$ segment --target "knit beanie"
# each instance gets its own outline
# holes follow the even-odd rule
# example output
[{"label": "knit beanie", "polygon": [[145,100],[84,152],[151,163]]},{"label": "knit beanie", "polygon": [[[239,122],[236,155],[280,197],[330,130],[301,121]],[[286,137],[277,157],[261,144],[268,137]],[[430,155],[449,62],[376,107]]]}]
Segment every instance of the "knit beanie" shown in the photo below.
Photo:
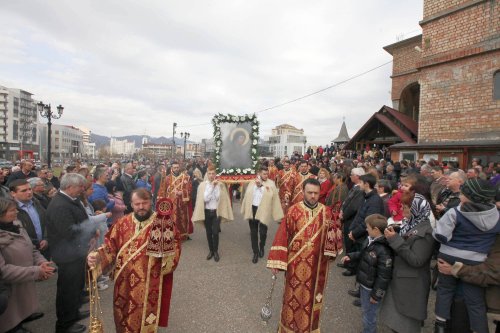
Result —
[{"label": "knit beanie", "polygon": [[461,189],[462,194],[466,197],[471,201],[475,203],[485,203],[485,204],[493,202],[496,194],[496,191],[494,187],[486,181],[478,178],[473,178],[467,180],[463,185]]}]

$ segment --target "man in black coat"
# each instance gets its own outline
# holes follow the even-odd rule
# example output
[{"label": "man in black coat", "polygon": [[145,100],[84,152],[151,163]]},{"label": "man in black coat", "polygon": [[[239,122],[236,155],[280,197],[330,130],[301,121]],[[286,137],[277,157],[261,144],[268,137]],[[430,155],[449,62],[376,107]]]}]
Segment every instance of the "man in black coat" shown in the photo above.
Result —
[{"label": "man in black coat", "polygon": [[13,181],[17,179],[26,179],[34,177],[37,177],[36,172],[32,171],[33,167],[33,163],[31,161],[27,160],[22,162],[21,163],[21,170],[13,173],[10,175],[6,184],[8,186]]},{"label": "man in black coat", "polygon": [[49,260],[50,256],[46,228],[46,212],[38,200],[36,200],[33,196],[32,188],[26,179],[17,179],[10,183],[10,192],[18,206],[18,218],[28,234],[34,246]]},{"label": "man in black coat", "polygon": [[[346,253],[352,252],[354,249],[354,243],[348,236],[350,230],[350,226],[355,217],[358,210],[362,204],[364,200],[364,192],[360,189],[359,184],[360,179],[359,177],[365,174],[364,169],[360,168],[353,168],[351,171],[350,178],[354,185],[349,192],[346,199],[344,201],[341,208],[340,217],[342,221],[344,242]],[[355,274],[355,270],[349,267],[345,267],[349,269],[342,275],[350,276]]]},{"label": "man in black coat", "polygon": [[56,307],[57,320],[56,325],[56,332],[74,333],[86,331],[86,327],[76,322],[89,316],[88,311],[78,311],[81,305],[82,292],[85,282],[85,261],[89,248],[89,241],[96,233],[96,227],[88,221],[88,216],[79,196],[85,189],[86,180],[82,175],[74,173],[68,173],[61,178],[60,190],[51,201],[47,210],[47,228],[52,258],[58,267],[58,279],[57,284]]},{"label": "man in black coat", "polygon": [[131,195],[132,191],[137,187],[133,178],[135,171],[134,167],[132,163],[127,163],[124,168],[124,172],[121,176],[120,179],[124,190],[123,197],[124,202],[127,207],[125,214],[132,212],[131,201]]},{"label": "man in black coat", "polygon": [[362,204],[349,228],[349,238],[356,243],[356,250],[360,251],[367,236],[367,230],[365,222],[366,217],[373,214],[377,214],[384,215],[384,206],[382,198],[378,194],[374,187],[376,184],[376,178],[371,174],[366,174],[360,177],[359,187],[364,193],[364,201]]}]

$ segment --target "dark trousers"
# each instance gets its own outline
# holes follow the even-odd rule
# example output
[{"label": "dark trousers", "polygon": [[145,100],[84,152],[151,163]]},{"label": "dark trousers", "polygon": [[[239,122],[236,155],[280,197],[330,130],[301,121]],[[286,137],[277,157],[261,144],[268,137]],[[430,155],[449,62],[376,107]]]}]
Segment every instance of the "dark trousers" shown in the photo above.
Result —
[{"label": "dark trousers", "polygon": [[[254,254],[259,254],[259,246],[263,250],[265,246],[267,235],[267,231],[268,227],[266,225],[255,219],[255,215],[258,207],[256,206],[252,206],[253,219],[249,219],[249,223],[251,234],[251,241],[252,249]],[[259,234],[260,236],[260,245],[259,242]]]},{"label": "dark trousers", "polygon": [[343,235],[343,239],[346,252],[344,253],[348,253],[353,252],[353,250],[354,242],[348,237],[349,233],[349,229],[352,221],[344,221],[342,227]]},{"label": "dark trousers", "polygon": [[220,219],[221,218],[217,217],[216,210],[211,210],[205,209],[205,226],[207,239],[210,252],[218,252],[219,239],[220,223]]},{"label": "dark trousers", "polygon": [[68,327],[71,326],[78,317],[79,309],[81,305],[81,301],[82,291],[85,285],[85,257],[66,263],[57,263],[58,271],[56,303],[56,312],[57,318],[56,327],[56,331],[63,330]]},{"label": "dark trousers", "polygon": [[[488,332],[488,323],[486,314],[485,291],[482,287],[464,282],[456,278],[452,275],[446,275],[440,273],[437,288],[435,310],[436,315],[450,321],[451,317],[451,308],[455,297],[459,288],[461,288],[463,295],[463,299],[466,306],[472,331],[482,333]],[[468,265],[476,265],[481,263],[463,259],[461,259],[441,253],[437,256],[452,264],[457,260]]]}]

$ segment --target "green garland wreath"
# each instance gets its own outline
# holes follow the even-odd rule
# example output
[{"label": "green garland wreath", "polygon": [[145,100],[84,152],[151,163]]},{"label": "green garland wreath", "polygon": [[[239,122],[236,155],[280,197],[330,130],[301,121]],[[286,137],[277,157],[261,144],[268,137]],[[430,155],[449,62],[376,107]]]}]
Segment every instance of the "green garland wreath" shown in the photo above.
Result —
[{"label": "green garland wreath", "polygon": [[[259,123],[255,114],[239,116],[229,114],[225,115],[219,113],[213,117],[212,121],[214,128],[215,157],[214,162],[217,174],[234,175],[250,175],[255,173],[257,167],[258,159],[257,153],[258,153],[259,127]],[[222,142],[220,123],[247,123],[251,121],[251,126],[252,130],[250,134],[251,146],[251,150],[252,168],[240,169],[241,168],[227,169],[221,169],[220,164],[220,157]]]}]

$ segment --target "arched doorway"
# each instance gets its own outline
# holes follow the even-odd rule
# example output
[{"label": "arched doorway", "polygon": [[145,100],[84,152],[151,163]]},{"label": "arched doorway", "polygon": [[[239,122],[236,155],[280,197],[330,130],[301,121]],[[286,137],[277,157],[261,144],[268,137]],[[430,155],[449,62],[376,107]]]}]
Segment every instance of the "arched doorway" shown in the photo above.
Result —
[{"label": "arched doorway", "polygon": [[418,121],[419,115],[420,88],[420,85],[417,81],[404,88],[401,94],[400,98],[399,107],[399,111],[407,115],[413,119],[413,120]]}]

